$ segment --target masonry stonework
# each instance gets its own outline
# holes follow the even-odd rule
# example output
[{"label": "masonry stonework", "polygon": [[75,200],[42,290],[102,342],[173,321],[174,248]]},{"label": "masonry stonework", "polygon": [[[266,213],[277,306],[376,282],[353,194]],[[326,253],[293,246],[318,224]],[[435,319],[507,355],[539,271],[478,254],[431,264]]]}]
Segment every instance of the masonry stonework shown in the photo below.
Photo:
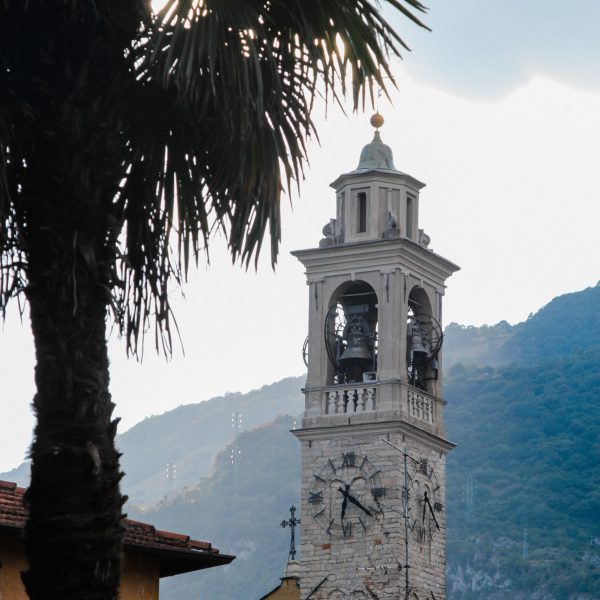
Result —
[{"label": "masonry stonework", "polygon": [[425,185],[394,167],[391,151],[376,132],[373,142],[364,147],[358,168],[335,180],[337,215],[323,230],[325,237],[317,248],[293,252],[306,268],[309,291],[308,375],[305,390],[306,404],[301,429],[293,431],[301,444],[302,468],[301,505],[301,599],[322,600],[402,599],[407,600],[445,600],[446,541],[445,454],[455,446],[444,438],[441,369],[441,340],[442,301],[447,277],[459,268],[428,248],[429,238],[418,226],[419,192]]}]

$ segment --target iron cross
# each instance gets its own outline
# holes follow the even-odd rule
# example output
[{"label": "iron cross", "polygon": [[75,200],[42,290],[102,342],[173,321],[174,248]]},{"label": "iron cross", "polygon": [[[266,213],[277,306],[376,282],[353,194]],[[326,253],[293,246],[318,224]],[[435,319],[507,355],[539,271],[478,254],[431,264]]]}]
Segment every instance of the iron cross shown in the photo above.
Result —
[{"label": "iron cross", "polygon": [[296,519],[295,516],[296,508],[293,504],[290,508],[290,517],[289,521],[282,521],[281,524],[282,528],[290,527],[291,531],[290,547],[289,552],[289,558],[294,561],[296,553],[295,542],[295,527],[301,523],[301,519]]}]

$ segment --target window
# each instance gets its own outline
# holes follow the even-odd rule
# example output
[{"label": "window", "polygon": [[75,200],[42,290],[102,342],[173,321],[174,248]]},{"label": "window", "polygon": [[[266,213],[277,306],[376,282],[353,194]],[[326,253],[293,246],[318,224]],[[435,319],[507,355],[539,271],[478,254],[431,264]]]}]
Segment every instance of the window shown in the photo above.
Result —
[{"label": "window", "polygon": [[366,192],[359,192],[357,195],[357,232],[362,233],[367,231],[367,210],[368,206],[367,200],[367,196]]},{"label": "window", "polygon": [[413,221],[414,217],[414,208],[415,200],[413,196],[407,195],[407,215],[406,234],[409,239],[414,239]]}]

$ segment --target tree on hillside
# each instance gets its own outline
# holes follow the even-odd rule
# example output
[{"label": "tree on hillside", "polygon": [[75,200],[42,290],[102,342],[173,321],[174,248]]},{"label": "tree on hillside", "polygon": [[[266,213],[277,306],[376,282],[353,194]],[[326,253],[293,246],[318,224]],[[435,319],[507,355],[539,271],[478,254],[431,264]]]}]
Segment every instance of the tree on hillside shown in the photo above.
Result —
[{"label": "tree on hillside", "polygon": [[[306,157],[305,139],[315,132],[310,113],[317,94],[336,99],[350,88],[356,109],[376,81],[382,88],[389,52],[397,54],[404,44],[369,0],[171,0],[154,16],[147,0],[103,0],[71,2],[64,0],[1,0],[0,7],[0,309],[3,313],[10,299],[24,295],[28,303],[36,355],[34,408],[37,420],[32,448],[31,485],[25,498],[30,512],[25,535],[29,569],[23,577],[30,599],[115,598],[118,584],[122,527],[119,461],[115,450],[106,341],[106,320],[111,317],[123,334],[129,352],[137,353],[148,330],[153,329],[156,346],[170,352],[172,322],[168,296],[169,284],[179,283],[216,228],[225,232],[232,258],[247,264],[256,258],[267,231],[274,262],[280,237],[279,204],[283,187],[300,178]],[[421,26],[414,12],[424,10],[419,0],[386,0],[394,8]]]}]

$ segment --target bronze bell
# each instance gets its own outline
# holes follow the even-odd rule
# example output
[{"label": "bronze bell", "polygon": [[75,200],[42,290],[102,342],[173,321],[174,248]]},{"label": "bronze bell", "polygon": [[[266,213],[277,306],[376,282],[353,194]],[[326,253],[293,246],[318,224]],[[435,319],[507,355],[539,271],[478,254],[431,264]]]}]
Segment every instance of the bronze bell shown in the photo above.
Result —
[{"label": "bronze bell", "polygon": [[412,319],[409,326],[409,347],[408,349],[413,359],[417,357],[423,359],[430,353],[426,345],[427,335],[425,331],[421,326],[419,321],[416,319]]},{"label": "bronze bell", "polygon": [[373,358],[372,352],[369,346],[366,328],[366,324],[361,318],[355,318],[345,327],[344,336],[347,342],[346,346],[340,358],[340,363],[348,363],[349,361],[368,362],[372,362]]}]

